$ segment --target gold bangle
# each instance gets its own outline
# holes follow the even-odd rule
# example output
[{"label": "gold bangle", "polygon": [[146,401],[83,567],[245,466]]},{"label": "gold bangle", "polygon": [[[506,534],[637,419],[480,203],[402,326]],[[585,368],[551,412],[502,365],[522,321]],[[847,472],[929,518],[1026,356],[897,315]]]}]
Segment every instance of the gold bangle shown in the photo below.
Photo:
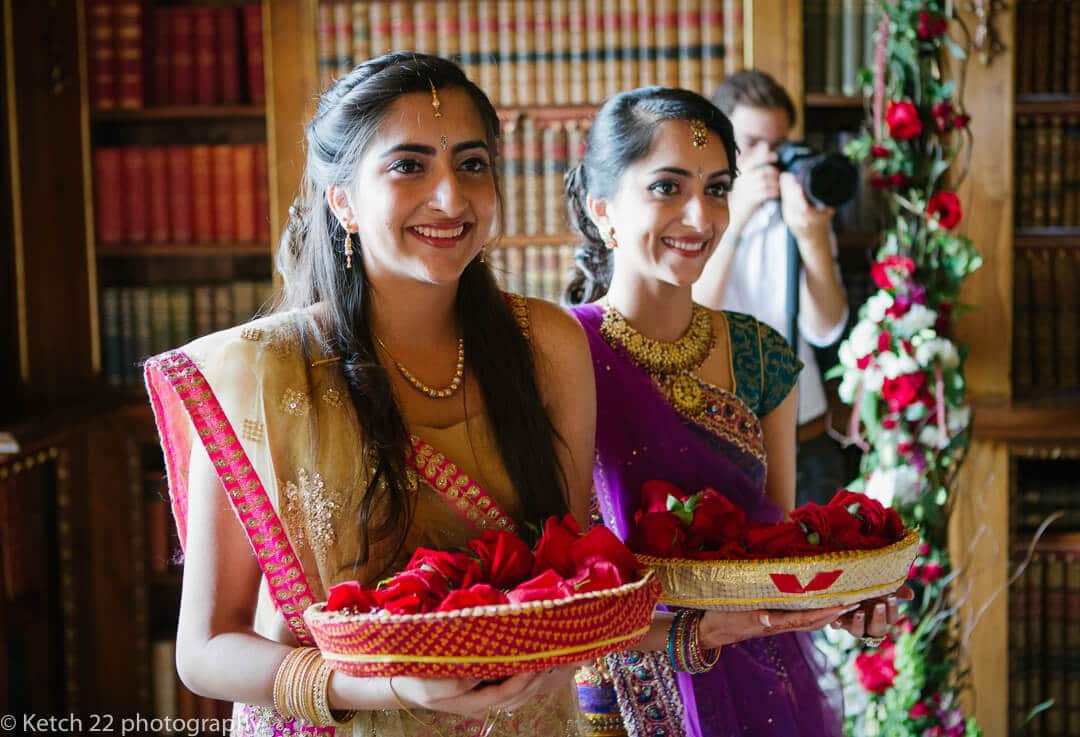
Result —
[{"label": "gold bangle", "polygon": [[336,712],[329,707],[329,686],[333,671],[329,664],[324,660],[320,659],[320,663],[316,678],[316,682],[314,691],[316,712],[319,717],[320,726],[343,726],[354,718],[358,713],[354,710],[345,710]]},{"label": "gold bangle", "polygon": [[301,705],[300,714],[305,721],[311,724],[317,724],[319,720],[316,710],[315,699],[315,681],[321,656],[320,652],[315,648],[311,648],[311,651],[304,660],[301,671],[298,675],[297,683],[299,700]]},{"label": "gold bangle", "polygon": [[295,701],[296,681],[296,675],[299,667],[305,659],[310,656],[310,651],[317,649],[311,648],[295,648],[288,653],[279,666],[275,675],[273,701],[275,710],[284,717],[300,717],[301,715],[297,710]]}]

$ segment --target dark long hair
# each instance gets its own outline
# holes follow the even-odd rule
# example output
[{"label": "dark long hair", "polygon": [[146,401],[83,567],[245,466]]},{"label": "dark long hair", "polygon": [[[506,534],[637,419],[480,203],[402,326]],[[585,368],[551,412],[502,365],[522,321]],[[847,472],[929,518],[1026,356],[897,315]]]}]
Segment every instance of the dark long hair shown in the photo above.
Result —
[{"label": "dark long hair", "polygon": [[586,153],[582,162],[568,171],[564,180],[569,219],[585,241],[574,253],[578,271],[565,289],[564,298],[568,304],[583,304],[600,298],[607,292],[612,276],[611,255],[590,215],[586,203],[587,195],[603,199],[615,194],[621,176],[628,166],[647,155],[658,125],[665,120],[700,120],[721,139],[734,175],[737,149],[730,120],[714,105],[701,95],[682,89],[654,86],[627,91],[609,98],[598,112],[588,134]]},{"label": "dark long hair", "polygon": [[[372,294],[361,257],[354,258],[352,270],[345,267],[344,242],[350,236],[359,255],[364,246],[344,230],[329,208],[325,192],[330,185],[348,186],[367,147],[394,101],[402,94],[449,88],[461,88],[469,95],[484,122],[486,145],[494,162],[498,151],[499,121],[488,97],[453,63],[437,56],[397,51],[365,62],[334,83],[321,97],[315,115],[306,128],[306,164],[298,198],[290,209],[290,221],[279,246],[277,267],[285,281],[281,309],[305,308],[320,301],[326,307],[322,343],[342,357],[342,365],[362,433],[362,448],[358,449],[371,468],[357,520],[360,542],[356,565],[366,564],[374,541],[393,540],[395,556],[401,551],[413,512],[408,489],[405,452],[409,439],[404,419],[393,397],[389,375],[377,358],[369,325]],[[521,497],[526,518],[533,521],[567,511],[566,482],[554,447],[559,438],[540,398],[532,352],[487,265],[474,258],[460,277],[455,306],[470,366],[478,382],[496,442],[510,478]]]}]

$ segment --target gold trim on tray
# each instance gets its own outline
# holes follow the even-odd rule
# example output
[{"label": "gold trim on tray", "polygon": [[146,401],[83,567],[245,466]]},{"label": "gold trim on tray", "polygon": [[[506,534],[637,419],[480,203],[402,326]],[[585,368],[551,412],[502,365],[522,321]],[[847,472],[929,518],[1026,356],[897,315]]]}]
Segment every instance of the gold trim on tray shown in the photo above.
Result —
[{"label": "gold trim on tray", "polygon": [[[736,611],[762,607],[796,610],[849,604],[894,590],[904,582],[911,563],[915,560],[920,539],[918,532],[912,529],[900,540],[882,548],[833,552],[810,556],[765,559],[703,560],[668,558],[638,555],[640,565],[652,568],[663,584],[662,604],[694,608]],[[793,589],[785,588],[783,578]]]},{"label": "gold trim on tray", "polygon": [[395,663],[399,662],[463,664],[480,663],[509,663],[526,662],[549,658],[558,657],[601,648],[644,637],[651,627],[651,623],[635,631],[603,640],[589,642],[576,646],[512,656],[483,656],[479,655],[461,656],[442,656],[412,655],[396,653],[382,654],[346,654],[323,650],[324,656],[330,659],[358,663]]}]

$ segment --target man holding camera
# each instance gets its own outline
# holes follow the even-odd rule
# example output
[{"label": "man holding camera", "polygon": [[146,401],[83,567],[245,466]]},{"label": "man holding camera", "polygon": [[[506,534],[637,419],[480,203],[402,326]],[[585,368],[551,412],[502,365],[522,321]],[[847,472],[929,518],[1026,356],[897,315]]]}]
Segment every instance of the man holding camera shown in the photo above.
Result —
[{"label": "man holding camera", "polygon": [[790,173],[781,171],[777,148],[786,141],[797,114],[789,94],[770,76],[760,71],[745,71],[728,77],[717,89],[713,101],[732,121],[739,150],[737,165],[740,173],[729,196],[730,222],[720,244],[694,288],[694,299],[707,307],[745,312],[768,324],[791,340],[786,300],[788,272],[788,229],[795,238],[801,260],[798,311],[799,338],[797,352],[804,365],[799,382],[797,504],[813,501],[824,504],[848,480],[839,446],[826,435],[827,400],[821,373],[811,346],[826,347],[841,338],[849,312],[836,258],[836,240],[831,228],[832,208],[817,208],[809,203],[798,180]]}]

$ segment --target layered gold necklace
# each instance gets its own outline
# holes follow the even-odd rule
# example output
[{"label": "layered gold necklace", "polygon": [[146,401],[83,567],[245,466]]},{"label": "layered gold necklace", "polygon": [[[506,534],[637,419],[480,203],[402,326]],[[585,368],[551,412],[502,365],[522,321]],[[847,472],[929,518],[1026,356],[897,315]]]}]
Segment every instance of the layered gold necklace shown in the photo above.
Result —
[{"label": "layered gold necklace", "polygon": [[693,373],[703,364],[716,343],[710,310],[694,304],[690,324],[683,336],[671,343],[654,340],[637,332],[613,306],[607,305],[600,328],[600,335],[612,346],[623,350],[634,363],[646,371],[663,388],[677,409],[691,415],[700,413],[705,407],[705,396],[700,381]]}]

